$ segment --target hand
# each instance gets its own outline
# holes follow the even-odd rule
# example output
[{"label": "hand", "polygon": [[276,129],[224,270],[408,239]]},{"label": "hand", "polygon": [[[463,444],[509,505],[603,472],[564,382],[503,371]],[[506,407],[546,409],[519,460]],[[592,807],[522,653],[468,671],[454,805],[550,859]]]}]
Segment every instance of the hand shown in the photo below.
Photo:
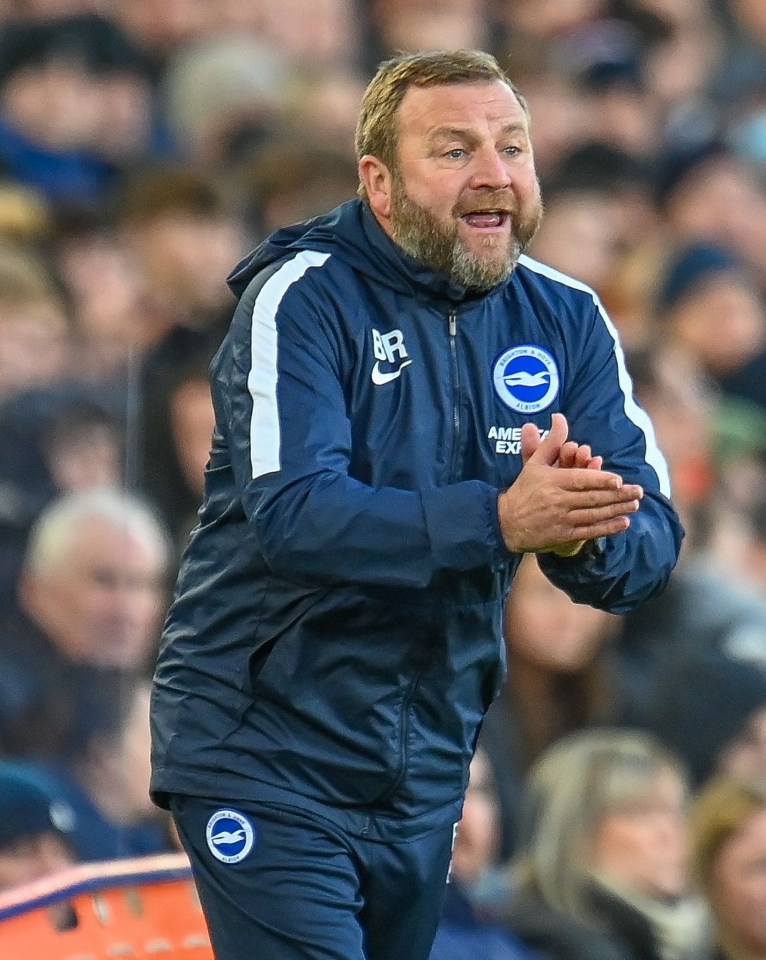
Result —
[{"label": "hand", "polygon": [[[603,460],[601,456],[592,456],[591,448],[588,444],[579,445],[575,441],[567,440],[561,447],[556,465],[567,469],[573,467],[598,470],[602,468]],[[579,553],[588,541],[583,539],[566,544],[559,544],[552,547],[547,551],[563,557],[571,557]],[[523,462],[526,462],[540,443],[540,435],[536,428],[529,431],[529,443],[526,450],[522,450]]]},{"label": "hand", "polygon": [[644,492],[639,485],[624,484],[619,475],[602,470],[602,457],[593,457],[589,447],[567,440],[568,424],[563,414],[553,414],[550,433],[542,441],[535,424],[524,424],[521,439],[523,468],[515,483],[500,495],[498,502],[499,518],[506,546],[514,552],[537,552],[552,551],[564,556],[574,555],[589,540],[622,532],[630,525],[629,515],[637,511]]}]

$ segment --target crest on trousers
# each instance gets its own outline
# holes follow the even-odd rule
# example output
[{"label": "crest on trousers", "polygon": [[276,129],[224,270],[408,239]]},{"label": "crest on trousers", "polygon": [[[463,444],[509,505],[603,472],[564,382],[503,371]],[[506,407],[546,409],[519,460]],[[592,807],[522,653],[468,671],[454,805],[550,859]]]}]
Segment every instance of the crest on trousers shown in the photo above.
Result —
[{"label": "crest on trousers", "polygon": [[229,809],[220,809],[213,814],[208,821],[206,829],[206,838],[208,847],[215,858],[224,863],[231,864],[239,862],[245,858],[252,849],[255,839],[255,831],[249,820],[242,814],[235,810]]}]

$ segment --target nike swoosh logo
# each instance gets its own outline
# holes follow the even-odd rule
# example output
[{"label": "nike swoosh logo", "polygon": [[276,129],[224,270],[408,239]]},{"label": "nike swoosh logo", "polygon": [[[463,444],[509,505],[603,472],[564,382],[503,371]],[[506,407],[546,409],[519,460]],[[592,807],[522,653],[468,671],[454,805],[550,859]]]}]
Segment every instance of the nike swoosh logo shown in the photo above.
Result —
[{"label": "nike swoosh logo", "polygon": [[376,361],[371,373],[372,382],[376,385],[383,385],[392,381],[398,378],[405,367],[412,363],[411,358],[402,362],[399,368],[392,372],[386,373],[379,370],[379,361]]}]

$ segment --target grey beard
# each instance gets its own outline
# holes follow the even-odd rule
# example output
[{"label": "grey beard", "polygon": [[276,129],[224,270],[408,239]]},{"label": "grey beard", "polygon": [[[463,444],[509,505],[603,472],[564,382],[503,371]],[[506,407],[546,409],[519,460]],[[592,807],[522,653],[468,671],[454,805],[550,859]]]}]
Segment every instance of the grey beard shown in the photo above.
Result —
[{"label": "grey beard", "polygon": [[456,239],[453,246],[450,276],[456,282],[465,286],[482,292],[486,292],[506,280],[512,275],[522,251],[522,244],[514,237],[508,255],[502,261],[488,262],[477,256],[470,253]]},{"label": "grey beard", "polygon": [[[507,255],[500,260],[484,258],[465,249],[454,230],[445,229],[429,212],[412,201],[400,185],[396,183],[393,200],[392,221],[393,240],[409,255],[432,270],[444,274],[457,283],[477,291],[486,292],[506,280],[511,276],[526,245],[525,240],[514,237]],[[536,229],[536,224],[528,232],[531,238]]]}]

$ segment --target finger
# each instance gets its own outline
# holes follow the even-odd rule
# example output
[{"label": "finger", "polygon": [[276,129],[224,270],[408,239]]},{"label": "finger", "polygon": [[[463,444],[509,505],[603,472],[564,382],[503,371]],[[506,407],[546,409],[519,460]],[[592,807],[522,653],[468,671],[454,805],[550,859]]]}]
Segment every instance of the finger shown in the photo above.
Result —
[{"label": "finger", "polygon": [[584,444],[577,447],[576,449],[573,466],[580,468],[587,468],[589,463],[592,458],[592,453],[590,445]]},{"label": "finger", "polygon": [[574,467],[565,471],[560,471],[556,478],[556,482],[565,490],[572,491],[581,491],[601,489],[620,490],[624,485],[621,477],[615,473],[587,468],[578,468]]},{"label": "finger", "polygon": [[573,441],[566,441],[562,446],[559,453],[558,466],[562,468],[568,469],[577,465],[577,461],[578,445]]},{"label": "finger", "polygon": [[601,470],[603,463],[603,456],[595,456],[590,459],[587,465],[587,469],[596,470]]},{"label": "finger", "polygon": [[569,511],[566,515],[565,523],[572,526],[574,530],[578,531],[583,527],[611,520],[620,516],[626,516],[635,513],[639,510],[639,502],[635,500],[627,503],[618,503],[595,507],[585,507]]},{"label": "finger", "polygon": [[562,473],[555,479],[560,480],[560,487],[567,492],[574,493],[601,490],[611,490],[615,501],[642,500],[644,493],[643,489],[640,485],[623,483],[622,478],[613,473],[587,468],[582,469],[574,468]]},{"label": "finger", "polygon": [[525,423],[521,429],[521,448],[522,464],[525,465],[537,450],[541,443],[540,431],[534,423]]},{"label": "finger", "polygon": [[[558,458],[562,445],[566,442],[568,434],[568,424],[563,414],[555,412],[552,416],[550,432],[540,443],[528,459],[532,461],[544,463],[550,466],[554,465]],[[522,429],[522,441],[524,438],[524,432],[526,425]]]},{"label": "finger", "polygon": [[639,503],[639,499],[635,495],[631,496],[629,488],[617,488],[574,490],[565,490],[558,497],[554,497],[554,501],[558,504],[559,509],[568,512],[579,510],[611,508],[618,510],[623,509],[630,503]]},{"label": "finger", "polygon": [[598,522],[561,530],[561,536],[556,538],[559,543],[581,540],[591,540],[614,535],[623,532],[630,527],[630,517],[625,514]]}]

